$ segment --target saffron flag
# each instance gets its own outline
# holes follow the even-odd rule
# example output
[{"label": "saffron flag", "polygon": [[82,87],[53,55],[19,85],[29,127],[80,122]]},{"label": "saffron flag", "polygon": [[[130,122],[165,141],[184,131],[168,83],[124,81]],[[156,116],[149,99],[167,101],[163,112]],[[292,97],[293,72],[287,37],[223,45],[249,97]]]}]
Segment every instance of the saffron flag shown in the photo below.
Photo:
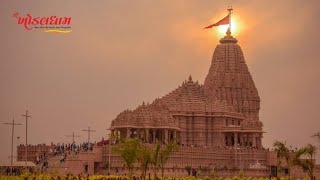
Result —
[{"label": "saffron flag", "polygon": [[215,26],[217,26],[229,24],[229,15],[228,15],[219,21],[215,23],[204,28],[205,29],[211,28]]}]

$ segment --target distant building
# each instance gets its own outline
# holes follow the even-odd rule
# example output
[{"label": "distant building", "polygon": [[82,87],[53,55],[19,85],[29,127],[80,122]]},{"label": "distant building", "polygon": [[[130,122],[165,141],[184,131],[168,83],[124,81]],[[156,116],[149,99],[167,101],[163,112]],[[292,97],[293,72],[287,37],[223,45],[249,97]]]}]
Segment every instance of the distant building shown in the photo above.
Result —
[{"label": "distant building", "polygon": [[[55,147],[54,145],[39,144],[37,145],[28,145],[27,149],[28,153],[27,156],[27,160],[36,163],[38,158],[39,161],[53,152]],[[26,157],[25,150],[26,150],[26,146],[24,145],[20,145],[18,146],[17,147],[17,161],[25,161]]]}]

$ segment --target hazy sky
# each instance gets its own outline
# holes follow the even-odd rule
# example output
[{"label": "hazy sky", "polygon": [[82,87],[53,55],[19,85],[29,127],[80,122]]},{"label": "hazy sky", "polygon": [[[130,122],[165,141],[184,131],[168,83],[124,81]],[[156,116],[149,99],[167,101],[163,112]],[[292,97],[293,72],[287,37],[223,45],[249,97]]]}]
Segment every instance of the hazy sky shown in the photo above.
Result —
[{"label": "hazy sky", "polygon": [[[16,1],[0,1],[0,88],[0,145],[0,160],[8,160],[11,140],[11,127],[2,124],[15,117],[17,122],[26,124],[21,116],[28,107],[32,117],[29,121],[29,142],[33,144],[56,142],[71,142],[71,138],[65,137],[73,132],[82,137],[76,139],[77,143],[86,141],[87,135],[83,130],[90,126],[98,132],[92,134],[92,140],[99,140],[107,135],[107,129],[111,121],[118,113],[127,108],[131,109],[145,102],[151,102],[156,98],[164,95],[177,87],[190,75],[202,84],[210,67],[213,50],[222,36],[217,29],[204,31],[203,27],[225,16],[230,1],[216,0],[164,0],[158,1],[134,0],[81,1],[77,0],[59,1]],[[320,131],[320,69],[320,42],[319,0],[267,0],[263,1],[243,0],[234,0],[232,4],[234,8],[234,16],[238,26],[236,37],[239,42],[261,98],[260,119],[263,123],[265,132],[263,141],[264,147],[270,147],[274,139],[285,140],[294,147],[301,146],[309,142],[316,143],[310,136],[314,133]],[[70,16],[73,32],[66,34],[52,34],[27,30],[11,16],[15,12],[24,15],[28,13],[34,16]],[[15,145],[19,143],[16,137],[20,137],[20,144],[25,141],[25,126],[18,126],[15,135]]]}]

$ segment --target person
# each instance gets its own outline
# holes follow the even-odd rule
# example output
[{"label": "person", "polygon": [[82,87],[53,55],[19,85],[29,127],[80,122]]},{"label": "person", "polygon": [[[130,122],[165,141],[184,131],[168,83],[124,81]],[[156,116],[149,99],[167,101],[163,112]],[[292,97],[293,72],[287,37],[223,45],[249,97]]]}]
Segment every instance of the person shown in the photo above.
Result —
[{"label": "person", "polygon": [[48,167],[48,162],[45,160],[44,160],[42,168],[42,172],[46,172]]},{"label": "person", "polygon": [[64,161],[65,157],[65,155],[63,153],[60,158],[60,163],[62,163]]},{"label": "person", "polygon": [[38,165],[40,161],[39,157],[37,155],[36,160],[36,164]]}]

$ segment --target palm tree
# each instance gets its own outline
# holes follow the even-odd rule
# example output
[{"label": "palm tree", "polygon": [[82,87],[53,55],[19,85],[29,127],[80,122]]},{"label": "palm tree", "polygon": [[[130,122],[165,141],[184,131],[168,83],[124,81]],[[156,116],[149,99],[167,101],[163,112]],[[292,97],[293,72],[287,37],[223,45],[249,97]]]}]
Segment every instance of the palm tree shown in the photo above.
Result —
[{"label": "palm tree", "polygon": [[310,144],[308,144],[308,145],[297,150],[295,153],[293,161],[293,164],[301,167],[303,171],[307,173],[309,176],[311,180],[315,177],[313,176],[315,164],[313,158],[316,152],[316,147]]},{"label": "palm tree", "polygon": [[164,168],[166,163],[173,153],[177,146],[172,140],[170,143],[165,146],[162,150],[161,152],[160,150],[159,159],[159,164],[161,169],[162,179],[164,179]]},{"label": "palm tree", "polygon": [[286,145],[286,142],[284,142],[276,140],[273,144],[274,150],[277,154],[278,162],[278,169],[280,169],[282,163],[281,160],[282,159],[284,158],[286,161],[288,170],[288,174],[289,178],[290,178],[292,162],[292,157],[290,151]]},{"label": "palm tree", "polygon": [[141,173],[142,171],[141,175],[143,179],[145,179],[147,170],[148,170],[149,164],[150,164],[152,159],[151,160],[151,156],[152,150],[146,145],[142,146],[141,146],[140,150],[139,148],[138,160],[140,164],[141,168]]},{"label": "palm tree", "polygon": [[161,147],[161,146],[160,142],[157,142],[155,147],[151,154],[151,163],[154,167],[154,179],[157,179],[157,175],[158,165],[159,155]]},{"label": "palm tree", "polygon": [[163,180],[164,174],[164,168],[166,163],[174,151],[177,146],[176,145],[174,142],[171,142],[164,147],[162,149],[160,141],[159,143],[158,141],[157,143],[154,150],[151,154],[151,164],[153,164],[154,168],[154,178],[157,179],[157,171],[159,166],[161,168],[161,172],[162,178]]}]

